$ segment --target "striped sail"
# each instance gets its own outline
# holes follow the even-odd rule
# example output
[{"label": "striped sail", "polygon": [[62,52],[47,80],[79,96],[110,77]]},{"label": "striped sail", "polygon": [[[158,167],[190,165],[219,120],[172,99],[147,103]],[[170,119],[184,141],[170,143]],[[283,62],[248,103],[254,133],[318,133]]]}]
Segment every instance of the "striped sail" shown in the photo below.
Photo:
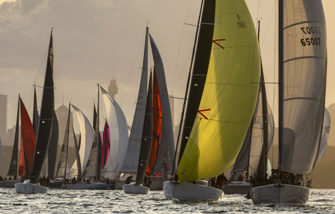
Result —
[{"label": "striped sail", "polygon": [[260,74],[260,54],[254,25],[247,7],[244,0],[217,0],[216,2],[213,41],[209,66],[206,81],[197,115],[182,158],[177,170],[178,179],[181,181],[187,181],[214,177],[225,172],[228,168],[232,166],[241,147],[253,115],[257,99],[258,89],[258,85]]},{"label": "striped sail", "polygon": [[327,55],[326,46],[326,34],[325,17],[321,0],[284,0],[283,15],[283,94],[283,137],[281,170],[287,172],[299,174],[306,174],[311,173],[318,153],[321,136],[324,111],[325,96]]}]

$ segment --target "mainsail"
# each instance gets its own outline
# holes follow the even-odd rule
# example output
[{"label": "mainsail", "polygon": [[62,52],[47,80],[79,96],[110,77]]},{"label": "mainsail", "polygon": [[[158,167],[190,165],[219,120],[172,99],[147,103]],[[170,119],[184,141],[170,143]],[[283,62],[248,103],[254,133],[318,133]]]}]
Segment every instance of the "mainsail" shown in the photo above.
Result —
[{"label": "mainsail", "polygon": [[[19,120],[20,102],[20,97],[18,100],[17,111],[17,113],[16,124],[14,141],[12,154],[11,158],[10,165],[7,176],[12,176],[17,177],[18,165],[18,155],[19,131]],[[21,149],[23,152],[22,148],[23,148],[21,145]]]},{"label": "mainsail", "polygon": [[197,114],[185,149],[181,160],[177,170],[178,180],[183,181],[190,181],[205,178],[215,177],[225,172],[233,163],[242,145],[252,118],[256,104],[258,91],[258,84],[260,73],[260,55],[254,25],[247,7],[244,0],[231,1],[229,0],[217,0],[215,7],[215,16],[212,50],[205,84]]},{"label": "mainsail", "polygon": [[34,156],[32,172],[31,177],[35,182],[39,176],[41,172],[42,167],[46,154],[50,139],[51,135],[53,119],[54,109],[54,94],[53,71],[53,61],[54,57],[53,52],[53,42],[52,33],[51,31],[49,46],[48,57],[44,82],[43,92],[41,106],[39,128]]},{"label": "mainsail", "polygon": [[326,82],[326,68],[327,62],[325,17],[321,0],[305,1],[307,0],[282,0],[282,14],[283,27],[280,32],[282,55],[279,63],[282,67],[279,69],[280,79],[280,98],[283,98],[278,102],[283,105],[280,109],[280,120],[279,135],[283,137],[280,141],[280,170],[283,171],[298,174],[306,174],[311,173],[316,161],[320,143],[324,111]]},{"label": "mainsail", "polygon": [[48,176],[50,179],[54,179],[54,176],[56,164],[57,155],[58,145],[59,129],[58,120],[55,112],[54,110],[53,119],[52,130],[49,147],[48,148],[48,153],[47,157],[48,161],[47,160],[48,168]]},{"label": "mainsail", "polygon": [[152,77],[152,73],[150,73],[149,82],[149,86],[147,96],[146,107],[142,136],[140,152],[138,164],[138,167],[136,179],[136,184],[139,185],[143,184],[146,173],[145,174],[147,167],[149,161],[152,144],[153,124],[153,96]]},{"label": "mainsail", "polygon": [[109,95],[107,91],[100,86],[102,94],[103,102],[104,104],[107,121],[110,126],[110,135],[111,139],[110,146],[110,154],[108,158],[107,162],[102,172],[102,176],[107,178],[114,179],[120,174],[121,167],[123,163],[127,151],[128,143],[128,126],[123,112],[117,102]]},{"label": "mainsail", "polygon": [[147,89],[148,67],[148,27],[146,28],[145,41],[143,59],[141,78],[140,83],[137,100],[135,112],[131,129],[129,139],[128,147],[125,160],[122,167],[122,172],[127,173],[136,173],[137,171],[138,162],[139,158],[139,154],[141,143],[143,127],[146,105]]},{"label": "mainsail", "polygon": [[[195,42],[194,51],[194,63],[191,63],[192,72],[190,69],[188,84],[187,85],[185,98],[188,94],[188,99],[184,99],[184,107],[187,103],[187,105],[185,120],[182,115],[181,121],[185,124],[180,124],[180,131],[182,127],[182,134],[180,139],[179,137],[179,132],[177,141],[180,142],[179,157],[179,161],[180,161],[187,143],[198,110],[206,79],[212,46],[212,41],[214,29],[215,7],[215,0],[205,0],[204,3],[198,25],[199,31],[196,37],[197,42]],[[190,77],[192,82],[189,84]]]},{"label": "mainsail", "polygon": [[19,98],[20,102],[21,116],[21,136],[23,148],[21,148],[24,152],[25,172],[27,172],[25,174],[29,176],[31,174],[32,170],[34,154],[36,143],[36,137],[34,129],[27,111],[21,99],[22,98]]}]

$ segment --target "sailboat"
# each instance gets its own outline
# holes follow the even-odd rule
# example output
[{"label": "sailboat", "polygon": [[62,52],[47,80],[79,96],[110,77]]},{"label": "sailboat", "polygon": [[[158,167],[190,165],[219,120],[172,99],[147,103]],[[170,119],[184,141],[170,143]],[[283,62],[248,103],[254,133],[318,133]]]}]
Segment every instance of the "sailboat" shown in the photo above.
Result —
[{"label": "sailboat", "polygon": [[325,17],[321,0],[306,1],[302,0],[291,1],[283,0],[279,0],[279,67],[278,71],[279,79],[279,152],[278,171],[272,175],[273,181],[269,184],[255,187],[251,189],[251,195],[252,201],[256,204],[266,203],[279,204],[289,204],[302,205],[307,202],[310,194],[309,181],[305,182],[304,177],[312,172],[317,159],[321,139],[324,110],[326,85],[327,56],[326,43],[326,34]]},{"label": "sailboat", "polygon": [[[257,103],[253,118],[248,130],[243,144],[232,169],[229,183],[223,185],[224,194],[248,194],[250,190],[250,178],[252,178],[252,183],[256,182],[261,182],[267,179],[270,174],[269,171],[271,171],[268,167],[268,153],[270,150],[273,142],[275,125],[274,124],[274,118],[270,106],[268,105],[267,96],[264,78],[263,66],[261,64],[261,74],[259,83],[260,85]],[[258,21],[258,42],[260,35],[260,21]]]},{"label": "sailboat", "polygon": [[[147,92],[148,43],[148,39],[150,39],[151,50],[153,55],[154,67],[152,83],[148,86],[152,88],[150,97],[152,105],[151,105],[150,110],[153,115],[152,146],[149,152],[149,156],[145,155],[145,159],[149,158],[147,163],[145,176],[153,183],[155,183],[155,190],[158,187],[162,188],[162,183],[165,179],[164,174],[168,174],[168,169],[172,169],[173,156],[175,152],[173,135],[171,111],[166,83],[163,63],[160,54],[151,34],[149,34],[149,28],[146,27],[145,41],[141,79],[139,89],[135,113],[129,139],[129,144],[122,170],[124,173],[136,175],[144,175],[139,171],[139,160],[144,159],[140,155],[143,141],[144,123],[147,108],[145,103],[149,100]],[[142,183],[136,178],[137,184]],[[158,172],[152,177],[154,172]],[[127,188],[124,187],[125,193]]]},{"label": "sailboat", "polygon": [[41,110],[41,115],[39,123],[39,129],[37,137],[36,145],[34,153],[34,157],[31,174],[30,176],[30,180],[26,180],[22,183],[15,184],[15,188],[17,193],[33,194],[36,193],[46,193],[47,188],[39,185],[38,182],[41,171],[51,136],[53,120],[54,108],[54,94],[53,71],[53,57],[54,59],[53,50],[53,43],[52,30],[51,32],[48,51],[48,56],[43,90]]},{"label": "sailboat", "polygon": [[148,194],[149,188],[143,185],[146,173],[147,166],[149,161],[152,146],[153,124],[153,100],[152,73],[150,73],[148,93],[147,94],[146,108],[144,121],[143,128],[140,152],[138,163],[138,168],[136,178],[136,182],[129,184],[123,185],[123,189],[125,193],[132,194]]},{"label": "sailboat", "polygon": [[324,113],[324,117],[322,133],[321,138],[320,147],[318,152],[318,156],[317,157],[316,162],[319,162],[323,157],[325,155],[328,144],[328,137],[330,132],[331,122],[331,117],[329,112],[327,108],[325,108]]},{"label": "sailboat", "polygon": [[[180,148],[180,161],[173,180],[164,182],[163,190],[166,197],[184,201],[218,201],[223,195],[223,191],[207,185],[200,179],[207,179],[215,177],[223,173],[232,166],[242,145],[253,116],[256,105],[259,86],[260,70],[260,54],[254,25],[246,4],[244,0],[231,1],[227,0],[203,0],[201,7],[194,49],[194,60],[191,65],[182,116],[183,125],[179,126],[183,129]],[[186,103],[187,101],[186,117],[183,116]]]}]

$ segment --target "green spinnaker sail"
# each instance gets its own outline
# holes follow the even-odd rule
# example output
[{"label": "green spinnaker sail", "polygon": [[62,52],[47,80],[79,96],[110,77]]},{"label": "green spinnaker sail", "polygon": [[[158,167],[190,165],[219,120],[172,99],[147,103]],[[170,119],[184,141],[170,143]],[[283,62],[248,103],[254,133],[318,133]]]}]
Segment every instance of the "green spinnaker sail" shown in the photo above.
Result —
[{"label": "green spinnaker sail", "polygon": [[187,145],[177,170],[178,180],[183,181],[190,181],[194,180],[214,177],[225,172],[228,168],[232,166],[241,147],[253,114],[256,105],[260,74],[260,52],[253,21],[246,4],[244,0],[216,0],[213,42],[206,81],[199,108]]}]

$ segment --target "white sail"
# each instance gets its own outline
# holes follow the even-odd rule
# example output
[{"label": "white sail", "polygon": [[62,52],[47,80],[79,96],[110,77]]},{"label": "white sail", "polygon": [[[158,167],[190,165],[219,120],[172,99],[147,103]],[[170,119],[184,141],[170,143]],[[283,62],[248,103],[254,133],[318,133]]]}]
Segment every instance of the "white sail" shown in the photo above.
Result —
[{"label": "white sail", "polygon": [[147,90],[148,62],[148,28],[146,28],[145,44],[144,49],[142,69],[140,84],[138,94],[135,112],[131,129],[126,157],[123,164],[121,171],[125,173],[136,173],[137,171],[139,156],[141,143],[142,135],[144,120],[146,105]]},{"label": "white sail", "polygon": [[[78,122],[81,135],[81,142],[80,146],[79,151],[81,166],[81,172],[83,173],[86,166],[91,149],[93,144],[94,138],[94,131],[88,119],[81,110],[77,107],[73,105],[72,106],[74,111]],[[71,168],[77,168],[76,162],[76,160]]]},{"label": "white sail", "polygon": [[[173,129],[171,111],[170,107],[168,91],[167,87],[163,62],[158,49],[151,35],[149,34],[152,53],[154,60],[155,70],[157,77],[157,79],[159,90],[161,100],[162,110],[162,123],[161,148],[165,143],[166,145],[167,161],[168,163],[172,163],[174,158],[175,149]],[[168,167],[171,168],[173,167]]]},{"label": "white sail", "polygon": [[328,110],[325,107],[324,115],[323,128],[322,133],[320,146],[317,159],[317,162],[321,160],[324,155],[325,155],[328,144],[328,138],[330,130],[331,122],[331,118]]},{"label": "white sail", "polygon": [[318,153],[322,128],[325,97],[327,55],[326,46],[326,34],[325,17],[321,0],[284,0],[283,29],[283,96],[283,131],[282,160],[281,167],[282,171],[299,174],[306,174],[311,173]]},{"label": "white sail", "polygon": [[103,167],[102,176],[111,179],[115,179],[120,173],[121,168],[124,161],[127,150],[128,144],[128,128],[127,124],[126,119],[123,112],[117,102],[110,96],[106,90],[101,87],[101,89],[104,106],[105,111],[108,123],[110,127],[110,151],[108,159],[104,168]]}]

